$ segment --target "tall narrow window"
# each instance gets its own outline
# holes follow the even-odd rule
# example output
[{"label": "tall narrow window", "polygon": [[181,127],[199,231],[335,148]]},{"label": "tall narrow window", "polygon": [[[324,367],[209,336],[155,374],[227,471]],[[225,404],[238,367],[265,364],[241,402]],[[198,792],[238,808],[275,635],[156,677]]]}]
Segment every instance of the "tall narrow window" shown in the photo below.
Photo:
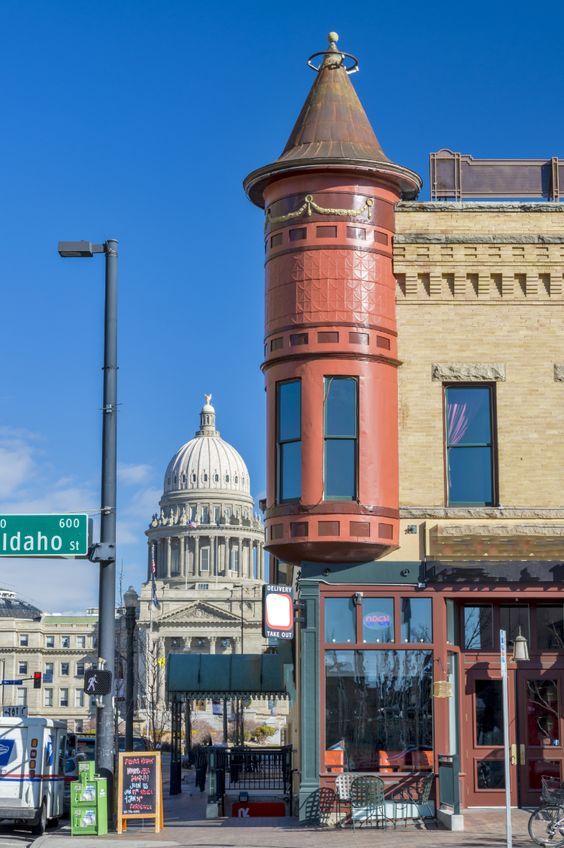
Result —
[{"label": "tall narrow window", "polygon": [[457,387],[450,386],[445,389],[447,472],[447,487],[448,505],[494,505],[494,455],[492,387],[478,385]]},{"label": "tall narrow window", "polygon": [[325,377],[324,450],[325,499],[352,500],[357,496],[357,444],[358,422],[357,379],[350,377]]},{"label": "tall narrow window", "polygon": [[279,502],[299,500],[301,493],[301,380],[277,383],[277,493]]},{"label": "tall narrow window", "polygon": [[210,563],[210,547],[202,547],[200,551],[200,567],[202,572],[209,571]]}]

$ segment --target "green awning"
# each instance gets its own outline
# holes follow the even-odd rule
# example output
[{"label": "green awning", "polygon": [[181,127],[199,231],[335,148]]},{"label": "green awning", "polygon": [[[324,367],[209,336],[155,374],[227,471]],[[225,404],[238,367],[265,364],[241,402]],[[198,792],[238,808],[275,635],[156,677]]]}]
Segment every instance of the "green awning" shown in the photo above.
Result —
[{"label": "green awning", "polygon": [[286,683],[288,679],[288,657],[286,651],[278,654],[241,654],[219,655],[181,653],[169,655],[167,662],[167,688],[169,697],[186,699],[199,698],[215,699],[248,696],[255,698],[283,698],[289,695]]}]

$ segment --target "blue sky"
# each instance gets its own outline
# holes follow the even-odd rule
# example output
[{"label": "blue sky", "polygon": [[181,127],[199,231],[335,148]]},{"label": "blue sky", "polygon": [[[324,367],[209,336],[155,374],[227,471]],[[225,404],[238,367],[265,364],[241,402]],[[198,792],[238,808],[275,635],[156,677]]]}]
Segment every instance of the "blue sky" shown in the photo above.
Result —
[{"label": "blue sky", "polygon": [[[476,156],[564,157],[564,118],[559,107],[563,73],[555,34],[562,31],[564,12],[560,3],[544,2],[542,16],[520,3],[445,3],[346,4],[329,0],[289,4],[123,0],[88,2],[59,0],[0,3],[0,73],[2,80],[2,190],[0,206],[2,249],[2,377],[0,388],[0,512],[98,509],[102,343],[103,260],[59,260],[56,249],[58,239],[120,240],[119,562],[123,561],[125,586],[142,581],[146,566],[144,530],[157,504],[166,463],[178,447],[194,435],[204,391],[213,393],[221,434],[237,447],[248,463],[255,496],[264,490],[264,404],[261,372],[263,287],[262,215],[245,199],[240,182],[250,170],[278,157],[314,78],[304,59],[324,46],[327,31],[339,31],[341,48],[359,56],[361,72],[352,78],[387,155],[421,173],[427,183],[428,153],[444,146]],[[85,562],[4,560],[0,563],[0,582],[50,610],[80,610],[97,602],[97,569]]]}]

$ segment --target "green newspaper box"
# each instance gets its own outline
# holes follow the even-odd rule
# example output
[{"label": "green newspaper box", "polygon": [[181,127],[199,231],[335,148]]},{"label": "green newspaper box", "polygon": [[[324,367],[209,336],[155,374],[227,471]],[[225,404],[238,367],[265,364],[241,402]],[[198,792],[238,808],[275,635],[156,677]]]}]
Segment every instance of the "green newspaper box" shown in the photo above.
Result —
[{"label": "green newspaper box", "polygon": [[91,777],[86,769],[80,775],[79,779],[71,784],[71,832],[72,836],[87,835],[105,835],[108,831],[108,815],[107,778]]}]

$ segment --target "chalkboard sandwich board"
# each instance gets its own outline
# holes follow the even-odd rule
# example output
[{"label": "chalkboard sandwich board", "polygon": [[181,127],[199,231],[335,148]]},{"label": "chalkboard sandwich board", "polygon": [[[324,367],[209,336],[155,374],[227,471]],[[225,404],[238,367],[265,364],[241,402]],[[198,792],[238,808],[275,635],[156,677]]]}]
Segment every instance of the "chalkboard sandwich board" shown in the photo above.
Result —
[{"label": "chalkboard sandwich board", "polygon": [[118,834],[126,830],[128,820],[143,819],[153,819],[155,823],[155,832],[160,832],[164,824],[163,817],[163,803],[161,757],[160,752],[124,752],[119,754],[118,789]]}]

